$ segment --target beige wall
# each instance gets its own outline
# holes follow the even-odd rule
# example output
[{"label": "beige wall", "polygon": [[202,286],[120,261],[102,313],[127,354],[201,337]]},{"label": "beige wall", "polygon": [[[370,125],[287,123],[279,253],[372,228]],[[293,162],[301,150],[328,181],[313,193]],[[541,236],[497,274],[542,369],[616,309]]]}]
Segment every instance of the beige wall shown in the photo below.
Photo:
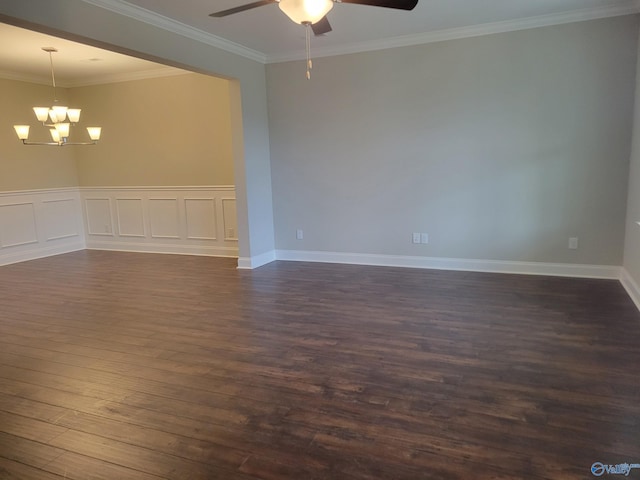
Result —
[{"label": "beige wall", "polygon": [[78,174],[80,186],[164,186],[187,185],[234,185],[231,137],[231,122],[229,84],[227,80],[196,74],[185,74],[167,77],[132,81],[70,89],[71,101],[83,109],[82,125],[87,126],[95,124],[103,127],[102,139],[96,147],[76,149]]},{"label": "beige wall", "polygon": [[[48,130],[38,123],[32,110],[33,106],[51,106],[53,102],[53,87],[4,79],[0,79],[0,191],[10,191],[55,188],[77,186],[78,182],[73,148],[55,148],[44,146],[24,146],[18,139],[13,128],[14,124],[31,124],[30,141],[51,141]],[[67,90],[58,89],[58,96],[61,101],[67,100]]]},{"label": "beige wall", "polygon": [[24,146],[18,140],[13,128],[16,123],[31,125],[30,141],[50,141],[48,130],[39,125],[32,110],[33,106],[50,106],[53,101],[53,91],[50,86],[0,79],[0,91],[4,93],[0,114],[0,141],[2,145],[0,167],[0,191],[8,191],[76,186],[157,186],[234,185],[229,81],[196,73],[168,77],[58,90],[60,102],[83,109],[80,124],[72,128],[70,141],[89,141],[85,126],[98,125],[103,127],[102,139],[97,146],[70,146],[59,148],[44,146]]}]

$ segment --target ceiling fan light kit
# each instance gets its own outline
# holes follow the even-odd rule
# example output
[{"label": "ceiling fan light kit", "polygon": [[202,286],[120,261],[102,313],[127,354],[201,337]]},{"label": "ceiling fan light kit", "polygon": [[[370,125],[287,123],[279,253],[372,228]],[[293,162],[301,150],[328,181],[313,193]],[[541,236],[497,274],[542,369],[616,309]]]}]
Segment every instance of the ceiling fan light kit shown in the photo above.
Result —
[{"label": "ceiling fan light kit", "polygon": [[56,92],[56,86],[52,55],[57,49],[50,47],[42,47],[42,49],[49,54],[54,98],[54,105],[51,107],[32,107],[37,119],[43,126],[48,127],[52,140],[51,142],[28,142],[30,129],[30,125],[14,125],[15,132],[24,145],[43,145],[54,146],[77,145],[93,145],[97,143],[101,135],[101,127],[87,127],[87,129],[91,142],[69,142],[68,138],[70,134],[70,126],[78,123],[80,119],[81,109],[69,108],[58,104]]},{"label": "ceiling fan light kit", "polygon": [[334,0],[280,0],[279,5],[280,10],[284,12],[290,19],[296,23],[305,25],[308,24],[314,24],[324,18],[327,13],[333,8]]}]

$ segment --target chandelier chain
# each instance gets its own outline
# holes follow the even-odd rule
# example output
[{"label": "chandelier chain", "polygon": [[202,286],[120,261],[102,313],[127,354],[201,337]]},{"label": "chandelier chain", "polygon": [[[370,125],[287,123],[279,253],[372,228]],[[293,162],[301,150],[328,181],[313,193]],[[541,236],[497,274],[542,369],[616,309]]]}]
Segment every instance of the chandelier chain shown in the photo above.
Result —
[{"label": "chandelier chain", "polygon": [[50,59],[50,67],[52,79],[53,92],[54,96],[54,103],[58,103],[56,85],[54,69],[53,62],[53,50],[48,50],[49,55]]}]

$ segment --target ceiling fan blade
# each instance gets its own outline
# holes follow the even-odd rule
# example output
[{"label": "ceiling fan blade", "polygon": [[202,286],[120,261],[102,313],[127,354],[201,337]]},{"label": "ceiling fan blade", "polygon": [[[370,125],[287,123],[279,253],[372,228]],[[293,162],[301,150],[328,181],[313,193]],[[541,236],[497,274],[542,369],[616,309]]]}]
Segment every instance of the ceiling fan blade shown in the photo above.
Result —
[{"label": "ceiling fan blade", "polygon": [[373,6],[405,10],[412,10],[417,4],[419,0],[337,0],[341,3],[355,4]]},{"label": "ceiling fan blade", "polygon": [[210,14],[211,17],[219,18],[248,10],[273,3],[277,3],[277,0],[262,0],[251,3],[237,7],[225,10]]},{"label": "ceiling fan blade", "polygon": [[322,19],[315,23],[311,25],[311,27],[313,31],[316,36],[322,35],[331,31],[332,31],[332,28],[326,16],[322,18]]}]

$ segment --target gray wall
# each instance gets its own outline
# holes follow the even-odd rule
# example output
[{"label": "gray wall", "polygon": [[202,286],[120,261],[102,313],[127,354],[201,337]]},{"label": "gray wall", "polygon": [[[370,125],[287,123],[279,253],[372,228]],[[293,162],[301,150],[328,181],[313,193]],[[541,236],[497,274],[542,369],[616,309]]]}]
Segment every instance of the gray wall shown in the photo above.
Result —
[{"label": "gray wall", "polygon": [[[267,74],[276,245],[279,249],[613,265],[622,263],[638,31],[638,18],[629,16],[381,51],[316,59],[311,82],[305,79],[303,61],[268,65]],[[411,232],[429,233],[430,245],[411,245]],[[568,237],[579,236],[579,250],[568,250]],[[304,229],[304,240],[295,240],[296,228]]]},{"label": "gray wall", "polygon": [[[634,118],[633,139],[630,170],[629,177],[629,190],[626,225],[626,236],[624,258],[624,262],[623,266],[635,282],[636,286],[640,286],[640,226],[635,222],[640,222],[640,58],[639,56],[638,69],[636,80],[635,119]],[[636,292],[640,295],[640,291]]]}]

